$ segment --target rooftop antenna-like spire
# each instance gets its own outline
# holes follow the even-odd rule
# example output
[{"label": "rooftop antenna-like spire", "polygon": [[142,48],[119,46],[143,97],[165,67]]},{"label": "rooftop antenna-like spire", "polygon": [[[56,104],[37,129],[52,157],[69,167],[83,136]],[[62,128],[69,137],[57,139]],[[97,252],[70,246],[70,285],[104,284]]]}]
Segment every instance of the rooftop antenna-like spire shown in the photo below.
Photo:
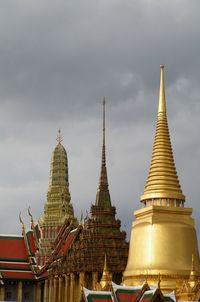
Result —
[{"label": "rooftop antenna-like spire", "polygon": [[105,98],[104,96],[103,103],[103,135],[102,152],[101,169],[100,174],[99,185],[96,198],[96,205],[102,207],[110,207],[111,205],[110,195],[108,187],[107,171],[106,164],[106,160],[105,141],[105,105],[106,103]]}]

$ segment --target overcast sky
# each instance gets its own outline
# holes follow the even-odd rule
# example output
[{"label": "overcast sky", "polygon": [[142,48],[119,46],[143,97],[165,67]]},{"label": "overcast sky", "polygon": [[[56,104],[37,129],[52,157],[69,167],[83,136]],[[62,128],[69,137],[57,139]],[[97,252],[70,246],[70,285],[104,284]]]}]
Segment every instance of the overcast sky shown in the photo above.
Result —
[{"label": "overcast sky", "polygon": [[107,134],[107,167],[112,203],[117,207],[117,214],[129,236],[134,210],[140,208],[140,199],[149,169],[156,119],[159,84],[159,65],[164,63],[168,119],[177,171],[183,192],[186,196],[186,206],[194,208],[193,212],[200,235],[200,102],[200,1],[170,0],[122,0],[53,0],[0,0],[0,233],[19,233],[21,229],[18,218],[19,211],[28,227],[28,216],[27,211],[29,204],[35,219],[39,218],[42,213],[48,187],[49,169],[51,155],[56,143],[57,129],[61,128],[64,146],[68,152],[70,189],[76,216],[80,218],[81,208],[84,214],[95,200],[98,182],[101,152],[102,99],[105,95],[107,102]]}]

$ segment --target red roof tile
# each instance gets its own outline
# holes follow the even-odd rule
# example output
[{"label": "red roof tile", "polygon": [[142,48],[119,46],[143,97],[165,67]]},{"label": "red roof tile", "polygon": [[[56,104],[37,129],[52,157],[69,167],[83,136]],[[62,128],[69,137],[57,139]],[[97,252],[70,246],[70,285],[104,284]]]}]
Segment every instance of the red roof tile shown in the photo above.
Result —
[{"label": "red roof tile", "polygon": [[29,248],[31,255],[34,255],[36,251],[36,247],[35,240],[33,235],[33,231],[29,231],[26,233],[27,241],[27,242],[29,246]]},{"label": "red roof tile", "polygon": [[17,270],[30,270],[30,264],[28,262],[26,263],[12,262],[0,261],[0,271],[8,269]]},{"label": "red roof tile", "polygon": [[33,273],[31,272],[15,271],[1,271],[1,273],[4,279],[27,279],[25,280],[30,279],[34,279],[35,277]]},{"label": "red roof tile", "polygon": [[24,239],[22,236],[2,236],[1,234],[0,239],[0,260],[4,260],[11,259],[14,261],[27,261],[27,254]]},{"label": "red roof tile", "polygon": [[74,238],[76,237],[78,229],[75,229],[71,231],[67,237],[65,241],[58,254],[60,256],[65,255],[67,250],[71,244]]}]

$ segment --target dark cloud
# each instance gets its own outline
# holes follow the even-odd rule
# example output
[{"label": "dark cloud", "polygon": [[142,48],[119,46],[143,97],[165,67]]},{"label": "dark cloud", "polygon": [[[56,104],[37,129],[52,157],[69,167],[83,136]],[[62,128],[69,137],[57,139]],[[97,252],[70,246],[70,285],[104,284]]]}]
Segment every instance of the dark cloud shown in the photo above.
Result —
[{"label": "dark cloud", "polygon": [[23,218],[27,221],[27,209],[30,204],[36,219],[42,212],[48,186],[48,171],[52,151],[55,145],[56,130],[61,127],[69,159],[70,189],[77,216],[80,216],[80,208],[84,212],[95,199],[99,173],[101,145],[101,101],[104,95],[107,99],[107,154],[109,182],[113,203],[117,208],[118,216],[129,233],[132,219],[132,211],[140,206],[139,198],[143,190],[149,167],[155,126],[159,80],[159,67],[161,63],[166,65],[166,89],[169,123],[177,170],[183,190],[187,198],[187,206],[193,207],[198,229],[200,230],[199,209],[199,163],[200,145],[198,137],[200,105],[199,100],[200,91],[199,84],[200,74],[199,1],[178,0],[174,1],[160,1],[142,0],[137,2],[129,0],[95,0],[53,1],[26,0],[13,1],[8,0],[0,2],[0,210],[1,214],[0,229],[2,233],[19,231],[18,213],[22,211]]}]

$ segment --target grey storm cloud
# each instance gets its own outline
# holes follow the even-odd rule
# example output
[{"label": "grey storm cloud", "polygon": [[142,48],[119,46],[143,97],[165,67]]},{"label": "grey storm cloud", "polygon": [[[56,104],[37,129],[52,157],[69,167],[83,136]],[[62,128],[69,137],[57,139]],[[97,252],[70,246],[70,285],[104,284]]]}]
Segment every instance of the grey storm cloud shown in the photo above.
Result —
[{"label": "grey storm cloud", "polygon": [[133,217],[132,212],[140,206],[139,198],[143,191],[150,163],[156,118],[159,81],[159,64],[165,64],[165,79],[169,125],[177,170],[182,188],[187,198],[186,205],[193,208],[198,229],[200,233],[199,180],[199,168],[200,142],[198,136],[200,125],[200,90],[199,86],[200,76],[200,38],[199,1],[173,0],[156,1],[150,0],[133,1],[129,0],[75,0],[71,1],[33,0],[1,0],[0,5],[0,214],[0,233],[14,233],[21,232],[17,214],[22,210],[22,215],[28,226],[27,209],[29,205],[36,220],[42,213],[48,187],[49,167],[51,154],[56,143],[55,139],[58,127],[61,129],[68,155],[69,165],[70,189],[76,215],[80,217],[81,209],[84,214],[94,200],[98,183],[101,151],[101,102],[104,95],[107,100],[107,164],[111,195],[123,228],[129,233]]}]

